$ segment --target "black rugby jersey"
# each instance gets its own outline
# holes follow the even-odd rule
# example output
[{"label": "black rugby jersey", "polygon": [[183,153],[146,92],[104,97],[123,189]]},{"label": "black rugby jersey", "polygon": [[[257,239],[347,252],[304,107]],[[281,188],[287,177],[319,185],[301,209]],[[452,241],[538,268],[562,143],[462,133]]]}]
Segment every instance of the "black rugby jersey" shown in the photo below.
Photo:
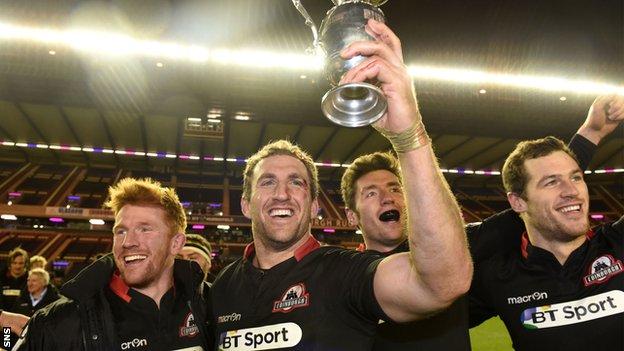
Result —
[{"label": "black rugby jersey", "polygon": [[251,264],[255,249],[252,244],[246,248],[244,257],[225,268],[216,279],[211,289],[211,300],[219,350],[266,350],[284,348],[295,350],[369,350],[378,320],[388,320],[374,296],[373,285],[374,274],[382,256],[362,253],[335,247],[322,247],[311,235],[307,242],[296,250],[293,257],[267,270],[258,269]]},{"label": "black rugby jersey", "polygon": [[160,309],[152,299],[128,287],[116,272],[105,294],[109,302],[114,321],[118,350],[130,351],[151,350],[172,350],[199,351],[203,350],[202,341],[198,327],[182,290],[176,290],[174,286],[166,292],[160,300]]},{"label": "black rugby jersey", "polygon": [[624,270],[623,262],[624,216],[618,222],[601,226],[587,234],[587,240],[569,256],[563,267],[551,252],[531,245],[525,232],[519,250],[496,256],[476,266],[474,279],[470,294],[470,325],[474,326],[495,315],[499,315],[504,322],[511,336],[514,348],[518,350],[624,350]]},{"label": "black rugby jersey", "polygon": [[[379,351],[391,350],[395,351],[404,350],[416,351],[423,350],[465,351],[471,349],[468,327],[468,317],[467,296],[462,296],[446,309],[429,318],[412,322],[398,324],[390,322],[380,323],[378,327],[377,332],[372,350]],[[410,252],[407,239],[391,251],[379,254],[386,256],[397,253]]]}]

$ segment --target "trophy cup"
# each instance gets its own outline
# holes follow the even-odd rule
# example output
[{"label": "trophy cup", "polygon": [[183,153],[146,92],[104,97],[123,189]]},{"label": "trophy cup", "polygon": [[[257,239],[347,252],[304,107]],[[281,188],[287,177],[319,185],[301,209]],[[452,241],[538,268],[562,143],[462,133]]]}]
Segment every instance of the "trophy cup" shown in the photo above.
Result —
[{"label": "trophy cup", "polygon": [[328,119],[339,125],[349,127],[356,127],[365,126],[373,123],[383,116],[387,108],[387,102],[381,89],[373,84],[365,82],[338,85],[343,74],[367,58],[359,55],[347,60],[340,58],[340,52],[351,43],[357,41],[376,40],[365,31],[366,22],[371,18],[381,22],[385,22],[385,17],[383,13],[378,7],[388,0],[332,0],[335,6],[328,11],[321,24],[320,34],[314,22],[299,0],[292,0],[293,4],[305,19],[307,25],[311,28],[314,38],[313,46],[316,51],[322,51],[325,55],[324,75],[333,87],[321,99],[321,110]]}]

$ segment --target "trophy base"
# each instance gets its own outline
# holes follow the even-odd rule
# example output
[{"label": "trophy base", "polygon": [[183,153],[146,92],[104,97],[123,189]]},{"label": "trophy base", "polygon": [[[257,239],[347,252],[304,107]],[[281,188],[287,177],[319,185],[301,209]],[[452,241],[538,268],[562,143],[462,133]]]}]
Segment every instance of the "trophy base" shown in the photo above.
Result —
[{"label": "trophy base", "polygon": [[387,103],[383,92],[377,87],[368,83],[350,83],[335,87],[326,93],[323,97],[321,103],[321,108],[324,115],[334,123],[347,127],[359,127],[372,124],[382,117],[387,108]]}]

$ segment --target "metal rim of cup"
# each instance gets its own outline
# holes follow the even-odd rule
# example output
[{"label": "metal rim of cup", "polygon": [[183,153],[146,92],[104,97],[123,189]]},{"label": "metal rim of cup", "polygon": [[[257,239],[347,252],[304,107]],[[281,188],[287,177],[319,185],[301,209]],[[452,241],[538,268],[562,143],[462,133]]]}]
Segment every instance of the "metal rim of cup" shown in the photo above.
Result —
[{"label": "metal rim of cup", "polygon": [[[323,97],[321,103],[321,108],[324,115],[331,121],[339,125],[347,127],[359,127],[369,125],[374,123],[381,118],[386,111],[387,107],[387,103],[385,97],[381,89],[374,85],[367,83],[362,82],[358,83],[350,83],[338,86],[328,91]],[[347,89],[356,89],[361,88],[367,90],[368,96],[364,99],[346,99],[341,95]]]}]

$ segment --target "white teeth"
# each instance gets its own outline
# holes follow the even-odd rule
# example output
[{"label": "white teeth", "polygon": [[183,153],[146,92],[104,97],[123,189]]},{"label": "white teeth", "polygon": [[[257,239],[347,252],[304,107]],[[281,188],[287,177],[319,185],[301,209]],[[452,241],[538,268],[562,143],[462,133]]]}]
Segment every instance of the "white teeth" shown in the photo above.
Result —
[{"label": "white teeth", "polygon": [[566,213],[572,211],[580,211],[580,205],[570,205],[572,206],[567,206],[560,209],[561,212]]},{"label": "white teeth", "polygon": [[289,209],[274,209],[270,211],[269,215],[272,217],[278,216],[281,217],[289,217],[293,215],[293,211]]},{"label": "white teeth", "polygon": [[126,263],[138,260],[142,260],[146,258],[148,256],[142,255],[130,255],[132,256],[128,256],[124,257],[124,260]]}]

